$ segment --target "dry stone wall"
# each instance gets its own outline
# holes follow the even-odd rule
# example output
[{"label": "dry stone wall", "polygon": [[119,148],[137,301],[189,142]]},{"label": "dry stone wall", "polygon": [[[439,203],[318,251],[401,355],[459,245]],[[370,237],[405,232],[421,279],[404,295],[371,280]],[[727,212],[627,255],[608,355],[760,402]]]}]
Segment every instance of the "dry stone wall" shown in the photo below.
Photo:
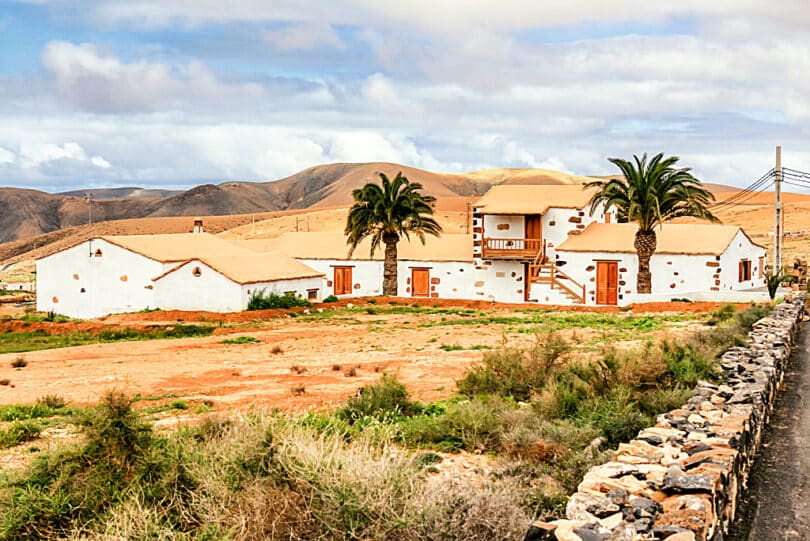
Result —
[{"label": "dry stone wall", "polygon": [[701,381],[690,400],[682,408],[660,415],[655,426],[642,430],[635,440],[619,446],[611,461],[591,469],[568,502],[565,520],[533,523],[524,541],[626,541],[649,540],[686,541],[723,540],[734,517],[739,494],[745,487],[751,465],[759,446],[798,333],[804,310],[805,294],[801,293],[777,306],[772,313],[756,323],[751,331],[749,345],[728,350],[721,358],[723,374],[720,385]]}]

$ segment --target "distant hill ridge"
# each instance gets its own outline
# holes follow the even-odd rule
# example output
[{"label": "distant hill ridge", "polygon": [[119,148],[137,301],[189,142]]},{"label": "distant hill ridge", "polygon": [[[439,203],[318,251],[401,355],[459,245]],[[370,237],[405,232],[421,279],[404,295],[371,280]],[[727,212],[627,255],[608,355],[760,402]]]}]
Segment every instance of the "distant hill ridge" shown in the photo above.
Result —
[{"label": "distant hill ridge", "polygon": [[181,216],[226,216],[300,209],[348,206],[352,203],[352,190],[377,179],[380,172],[393,176],[401,171],[410,181],[422,183],[425,192],[438,198],[463,196],[478,197],[493,185],[505,183],[536,184],[575,184],[583,181],[584,177],[543,169],[496,169],[457,174],[437,173],[392,163],[374,162],[370,163],[339,163],[314,166],[286,178],[268,182],[242,182],[230,181],[219,184],[204,184],[185,191],[150,189],[136,187],[78,190],[54,194],[34,190],[14,188],[0,188],[0,244],[86,224],[88,219],[88,205],[84,194],[93,193],[92,218],[94,222],[130,219]]}]

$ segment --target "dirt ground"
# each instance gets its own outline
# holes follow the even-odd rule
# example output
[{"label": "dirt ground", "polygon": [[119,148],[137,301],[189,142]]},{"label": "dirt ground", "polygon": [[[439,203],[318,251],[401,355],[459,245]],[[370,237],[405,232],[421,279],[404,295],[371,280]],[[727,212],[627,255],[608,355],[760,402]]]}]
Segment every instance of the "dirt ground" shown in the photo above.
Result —
[{"label": "dirt ground", "polygon": [[[396,373],[417,399],[428,401],[452,396],[457,381],[470,364],[481,359],[485,349],[497,346],[505,337],[510,342],[531,340],[530,333],[520,333],[506,324],[446,325],[442,319],[463,318],[465,314],[381,314],[339,310],[329,317],[314,317],[319,308],[311,308],[311,317],[291,317],[282,311],[245,312],[230,314],[191,312],[159,312],[118,315],[88,322],[9,324],[16,330],[42,329],[50,333],[80,330],[92,332],[111,327],[203,322],[217,327],[211,337],[107,343],[0,356],[0,379],[9,379],[9,386],[0,386],[0,404],[29,403],[46,394],[57,394],[79,404],[94,403],[107,389],[116,388],[153,398],[166,397],[213,402],[217,409],[242,409],[253,406],[296,411],[329,408],[346,400],[362,387],[380,378],[381,372]],[[526,305],[495,305],[478,302],[431,301],[429,306],[485,309],[500,316],[526,316]],[[717,303],[658,303],[634,308],[633,312],[703,312],[717,309]],[[250,335],[259,342],[229,345],[222,341]],[[22,355],[29,364],[24,368],[13,369],[11,362]],[[578,340],[589,339],[588,329],[575,329]],[[337,305],[321,305],[323,310],[334,311]],[[372,313],[382,304],[367,304]]]}]

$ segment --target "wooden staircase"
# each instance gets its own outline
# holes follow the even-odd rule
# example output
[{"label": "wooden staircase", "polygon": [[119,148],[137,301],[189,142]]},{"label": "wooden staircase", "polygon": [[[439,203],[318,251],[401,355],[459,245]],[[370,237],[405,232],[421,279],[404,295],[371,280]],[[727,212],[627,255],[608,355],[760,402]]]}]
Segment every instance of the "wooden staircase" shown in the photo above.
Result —
[{"label": "wooden staircase", "polygon": [[586,296],[585,286],[579,283],[564,272],[559,269],[556,265],[547,263],[545,255],[545,250],[541,250],[535,259],[529,266],[529,278],[531,283],[548,283],[552,289],[556,288],[562,291],[579,303],[584,304]]}]

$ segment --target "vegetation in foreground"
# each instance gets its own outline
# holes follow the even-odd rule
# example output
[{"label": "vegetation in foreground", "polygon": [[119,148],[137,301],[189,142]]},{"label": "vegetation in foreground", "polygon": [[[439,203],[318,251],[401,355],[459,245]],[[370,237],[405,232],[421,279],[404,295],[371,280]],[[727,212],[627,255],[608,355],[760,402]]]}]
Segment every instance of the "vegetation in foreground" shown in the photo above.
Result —
[{"label": "vegetation in foreground", "polygon": [[[431,405],[414,402],[397,378],[387,374],[332,413],[293,417],[278,413],[207,417],[199,425],[164,435],[156,433],[132,407],[131,398],[111,391],[99,406],[76,414],[85,438],[78,444],[40,455],[28,469],[3,482],[0,503],[0,537],[10,539],[74,538],[181,539],[367,539],[464,540],[521,539],[531,518],[557,516],[588,466],[605,458],[599,450],[631,437],[658,414],[683,403],[697,379],[714,377],[717,353],[742,342],[751,324],[768,310],[755,307],[746,311],[720,310],[714,315],[715,326],[679,342],[647,343],[634,352],[608,349],[588,362],[569,359],[570,346],[553,331],[540,331],[533,346],[523,349],[504,344],[490,352],[460,380],[458,397]],[[478,482],[431,477],[447,452],[463,450],[492,454],[493,471]]]},{"label": "vegetation in foreground", "polygon": [[125,328],[106,329],[96,333],[81,331],[66,333],[50,333],[42,329],[24,332],[12,332],[9,326],[5,331],[0,323],[0,353],[16,353],[100,343],[194,337],[209,336],[214,330],[213,326],[190,325],[175,325],[145,329]]},{"label": "vegetation in foreground", "polygon": [[247,310],[286,309],[297,307],[308,307],[312,305],[307,299],[299,298],[293,295],[279,295],[273,292],[267,293],[265,289],[261,289],[253,292],[248,302]]}]

